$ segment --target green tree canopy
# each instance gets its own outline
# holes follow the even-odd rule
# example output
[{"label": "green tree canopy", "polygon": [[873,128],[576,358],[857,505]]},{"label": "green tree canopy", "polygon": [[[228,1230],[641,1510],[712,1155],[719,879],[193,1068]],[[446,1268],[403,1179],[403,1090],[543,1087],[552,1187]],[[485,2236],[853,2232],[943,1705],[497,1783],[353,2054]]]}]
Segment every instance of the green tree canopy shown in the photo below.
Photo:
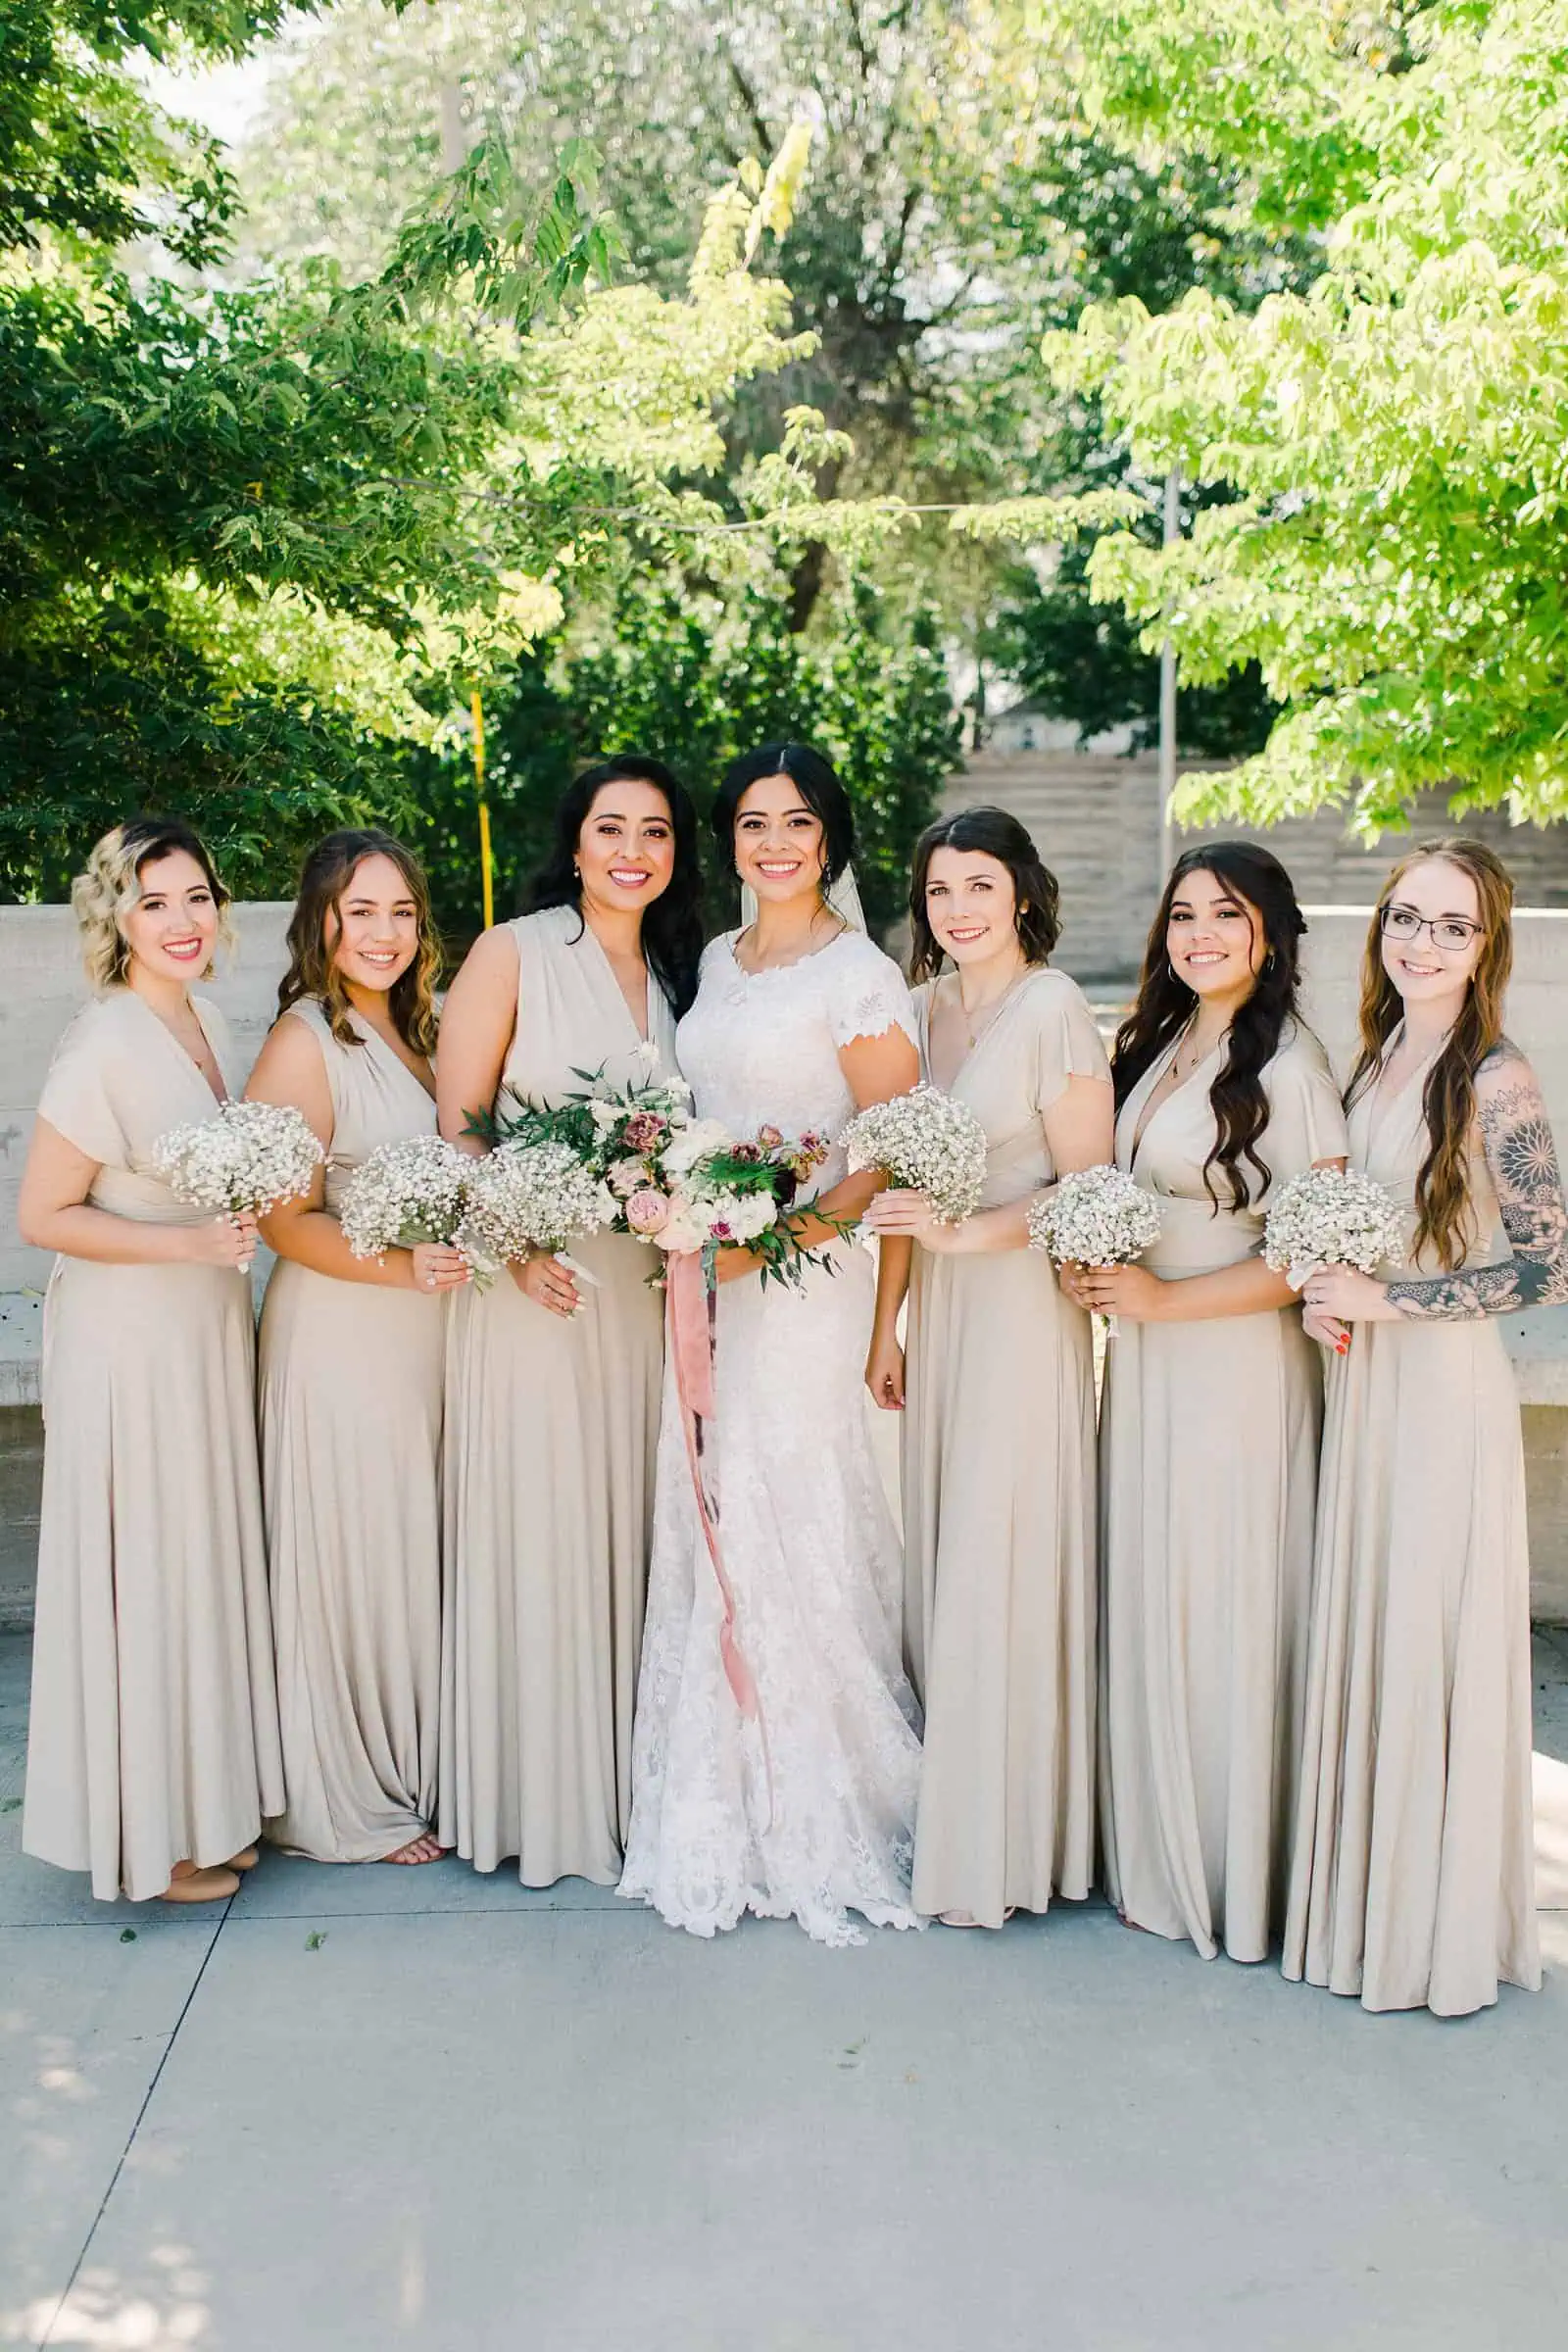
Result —
[{"label": "green tree canopy", "polygon": [[1449,785],[1455,809],[1502,804],[1539,820],[1568,813],[1568,624],[1563,559],[1568,473],[1568,32],[1560,0],[1443,0],[1396,18],[1290,0],[1047,0],[1031,12],[1043,44],[1074,43],[1097,130],[1134,152],[1180,148],[1246,175],[1255,215],[1321,235],[1325,269],[1309,291],[1273,293],[1251,314],[1203,289],[1157,317],[1136,300],[1095,309],[1046,350],[1057,385],[1095,400],[1148,475],[1171,466],[1229,495],[1199,513],[1190,540],[1169,555],[1129,532],[1102,539],[1090,565],[1094,592],[1143,623],[1148,647],[1169,629],[1188,680],[1214,680],[1250,660],[1284,710],[1262,751],[1227,775],[1186,779],[1177,803],[1184,815],[1242,814],[1266,821],[1345,798],[1367,833],[1394,822],[1422,787]]},{"label": "green tree canopy", "polygon": [[[239,888],[278,887],[306,833],[353,815],[414,816],[407,747],[431,741],[447,709],[562,620],[564,594],[706,528],[717,512],[700,484],[725,458],[713,405],[806,349],[786,328],[788,295],[761,264],[788,219],[806,160],[801,138],[716,194],[678,291],[604,283],[611,244],[596,215],[592,151],[571,147],[540,189],[520,185],[503,149],[482,144],[400,229],[378,278],[354,284],[324,264],[224,286],[172,266],[219,259],[234,221],[234,191],[214,156],[152,107],[131,69],[167,53],[231,57],[271,24],[274,12],[187,0],[148,8],[44,10],[22,0],[0,26],[0,133],[10,173],[0,291],[0,886],[11,896],[58,895],[85,837],[149,803],[185,809],[215,831]],[[770,504],[796,511],[811,499],[811,424],[805,418],[741,495],[745,526],[766,545]],[[132,235],[166,249],[132,273],[123,241]]]}]

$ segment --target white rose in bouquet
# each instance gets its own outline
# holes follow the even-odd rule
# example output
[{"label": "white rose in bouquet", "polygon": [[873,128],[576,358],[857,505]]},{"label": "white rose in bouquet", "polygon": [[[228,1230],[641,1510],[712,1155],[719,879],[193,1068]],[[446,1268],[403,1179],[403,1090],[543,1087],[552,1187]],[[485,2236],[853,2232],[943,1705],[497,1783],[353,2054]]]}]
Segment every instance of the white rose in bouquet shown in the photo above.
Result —
[{"label": "white rose in bouquet", "polygon": [[710,1119],[686,1121],[665,1145],[661,1154],[661,1164],[663,1174],[669,1178],[679,1178],[691,1172],[698,1162],[732,1143],[729,1132],[721,1122]]}]

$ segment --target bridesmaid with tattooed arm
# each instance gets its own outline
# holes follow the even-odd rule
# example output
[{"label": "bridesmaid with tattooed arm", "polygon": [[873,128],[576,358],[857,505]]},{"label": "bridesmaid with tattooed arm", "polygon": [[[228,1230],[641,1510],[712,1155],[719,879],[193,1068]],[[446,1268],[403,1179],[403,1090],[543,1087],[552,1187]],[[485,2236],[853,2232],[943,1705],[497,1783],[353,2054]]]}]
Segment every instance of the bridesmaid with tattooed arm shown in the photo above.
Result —
[{"label": "bridesmaid with tattooed arm", "polygon": [[1499,1980],[1535,1989],[1541,1983],[1533,1884],[1528,1556],[1519,1406],[1495,1316],[1568,1299],[1568,1224],[1550,1128],[1533,1067],[1501,1032],[1501,1009],[1511,963],[1511,881],[1481,844],[1454,838],[1425,845],[1394,868],[1374,915],[1363,961],[1360,1051],[1347,1098],[1352,1165],[1380,1180],[1408,1212],[1406,1260],[1380,1280],[1348,1270],[1324,1271],[1306,1285],[1307,1330],[1330,1348],[1303,1754],[1285,1943],[1285,1975],[1358,1996],[1369,2010],[1419,2007],[1456,2016],[1495,2002]]}]

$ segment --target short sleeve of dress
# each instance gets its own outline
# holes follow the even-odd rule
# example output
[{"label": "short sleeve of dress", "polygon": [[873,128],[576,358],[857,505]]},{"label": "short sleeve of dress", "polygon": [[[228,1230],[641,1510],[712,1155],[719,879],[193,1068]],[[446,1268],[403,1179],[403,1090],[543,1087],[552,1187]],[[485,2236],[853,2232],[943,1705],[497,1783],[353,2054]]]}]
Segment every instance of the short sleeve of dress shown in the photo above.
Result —
[{"label": "short sleeve of dress", "polygon": [[129,1164],[130,1146],[114,1107],[112,1085],[116,1062],[113,1037],[108,1034],[102,1006],[93,1002],[76,1014],[59,1042],[39,1099],[37,1114],[86,1157],[99,1164],[122,1168]]},{"label": "short sleeve of dress", "polygon": [[1277,1186],[1321,1161],[1348,1156],[1348,1143],[1343,1103],[1323,1047],[1312,1031],[1298,1027],[1264,1071],[1263,1081],[1270,1107],[1269,1121],[1258,1148],[1271,1172],[1271,1186]]},{"label": "short sleeve of dress", "polygon": [[1035,1102],[1040,1110],[1048,1109],[1065,1090],[1072,1077],[1110,1081],[1107,1053],[1088,1004],[1076,983],[1065,973],[1051,972],[1043,975],[1031,988],[1035,1061]]},{"label": "short sleeve of dress", "polygon": [[828,991],[827,1013],[835,1046],[841,1049],[858,1038],[876,1038],[898,1026],[917,1048],[918,1030],[908,987],[897,965],[867,938],[856,933],[839,943],[824,977]]}]

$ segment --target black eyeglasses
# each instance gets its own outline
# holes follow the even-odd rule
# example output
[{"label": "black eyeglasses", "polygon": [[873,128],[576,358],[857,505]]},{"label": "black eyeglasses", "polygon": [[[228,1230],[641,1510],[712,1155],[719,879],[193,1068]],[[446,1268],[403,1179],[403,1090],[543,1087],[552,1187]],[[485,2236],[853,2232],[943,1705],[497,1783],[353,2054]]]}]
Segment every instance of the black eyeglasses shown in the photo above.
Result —
[{"label": "black eyeglasses", "polygon": [[1383,937],[1407,941],[1416,939],[1422,931],[1430,932],[1434,946],[1439,952],[1457,955],[1465,952],[1475,938],[1482,935],[1485,927],[1481,923],[1460,917],[1423,918],[1413,907],[1393,902],[1382,908],[1379,920]]}]

